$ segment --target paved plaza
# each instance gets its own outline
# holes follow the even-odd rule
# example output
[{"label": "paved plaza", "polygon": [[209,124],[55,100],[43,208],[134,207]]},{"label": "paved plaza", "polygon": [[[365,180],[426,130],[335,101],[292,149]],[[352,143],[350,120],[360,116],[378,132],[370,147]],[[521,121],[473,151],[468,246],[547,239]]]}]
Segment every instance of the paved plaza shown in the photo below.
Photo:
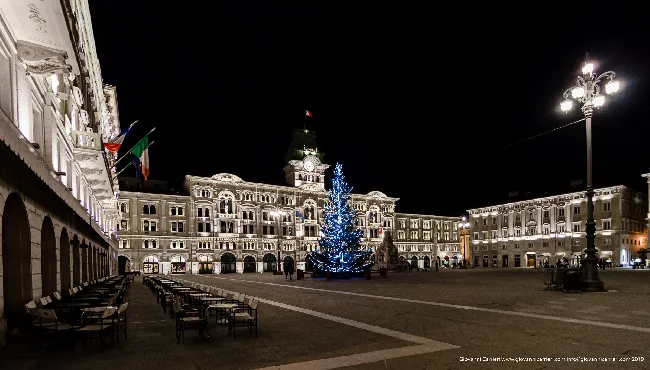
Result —
[{"label": "paved plaza", "polygon": [[[11,345],[0,351],[0,365],[4,369],[254,369],[262,368],[281,369],[390,369],[533,368],[650,368],[650,312],[647,305],[650,292],[650,270],[611,269],[600,273],[610,290],[606,293],[569,293],[544,291],[541,269],[449,269],[440,271],[393,273],[386,279],[373,274],[373,280],[357,279],[325,281],[319,279],[287,280],[282,276],[266,274],[194,275],[180,278],[243,293],[261,299],[258,338],[239,328],[236,340],[228,336],[226,330],[210,321],[210,338],[202,341],[195,332],[187,331],[184,343],[176,344],[173,322],[156,303],[155,295],[137,278],[125,297],[129,302],[129,338],[100,352],[97,345],[83,351],[80,344],[72,355],[66,346],[46,345],[43,350],[27,340]],[[568,362],[582,357],[617,358],[617,362]],[[462,359],[500,357],[502,362],[469,362]],[[534,358],[536,362],[504,362],[522,360]],[[550,358],[550,362],[541,362],[540,358]],[[631,361],[640,356],[644,361]]]}]

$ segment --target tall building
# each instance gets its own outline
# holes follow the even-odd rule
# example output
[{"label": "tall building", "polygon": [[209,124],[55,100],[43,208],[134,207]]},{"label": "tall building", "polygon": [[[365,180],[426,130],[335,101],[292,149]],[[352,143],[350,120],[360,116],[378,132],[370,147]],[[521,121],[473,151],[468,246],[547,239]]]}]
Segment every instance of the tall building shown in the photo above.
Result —
[{"label": "tall building", "polygon": [[[471,246],[472,256],[469,264],[474,267],[534,267],[547,262],[554,264],[558,259],[567,258],[572,266],[580,266],[580,260],[585,257],[586,238],[587,204],[586,191],[536,198],[468,210],[470,217]],[[624,186],[614,186],[594,190],[594,218],[596,222],[596,237],[595,242],[599,257],[615,266],[627,266],[640,249],[647,248],[646,222],[647,196]]]},{"label": "tall building", "polygon": [[26,316],[25,303],[58,291],[65,295],[70,288],[116,271],[117,243],[110,238],[115,228],[118,214],[115,193],[117,189],[112,176],[112,159],[103,149],[103,144],[120,131],[115,87],[104,85],[96,53],[87,0],[10,1],[5,0],[0,2],[0,204],[2,247],[0,257],[0,346]]},{"label": "tall building", "polygon": [[[223,173],[208,177],[186,176],[184,184],[184,195],[143,189],[139,191],[119,191],[119,208],[121,218],[119,228],[119,247],[120,263],[123,269],[141,270],[145,273],[173,273],[180,272],[203,273],[256,272],[282,270],[285,262],[291,262],[295,267],[309,271],[312,267],[305,262],[306,253],[317,250],[324,205],[327,197],[325,171],[330,165],[323,163],[324,155],[318,151],[313,131],[296,130],[286,156],[287,165],[284,169],[287,185],[276,185],[248,182],[235,175]],[[436,257],[448,264],[458,262],[458,218],[395,213],[397,199],[378,191],[372,191],[366,194],[352,194],[353,207],[358,213],[358,225],[364,232],[363,245],[376,249],[382,243],[384,234],[391,233],[400,259],[422,267],[429,266]]]}]

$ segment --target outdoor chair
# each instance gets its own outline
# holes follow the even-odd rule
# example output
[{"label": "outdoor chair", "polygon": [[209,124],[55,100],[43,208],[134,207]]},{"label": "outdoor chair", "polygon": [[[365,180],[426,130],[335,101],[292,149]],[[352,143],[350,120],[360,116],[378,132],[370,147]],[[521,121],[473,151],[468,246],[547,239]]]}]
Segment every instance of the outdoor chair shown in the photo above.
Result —
[{"label": "outdoor chair", "polygon": [[207,321],[205,318],[198,315],[198,311],[188,311],[183,309],[179,300],[176,300],[173,305],[173,309],[176,320],[176,334],[177,344],[184,340],[184,331],[192,329],[198,329],[200,338],[205,338],[205,333],[207,326]]},{"label": "outdoor chair", "polygon": [[[55,311],[52,309],[48,309],[37,307],[29,309],[28,313],[37,318],[33,323],[39,330],[40,348],[43,348],[44,336],[48,333],[52,333],[57,337],[63,333],[70,336],[71,352],[74,348],[73,333],[77,328],[69,324],[61,322],[58,318]],[[54,341],[58,343],[58,340]]]},{"label": "outdoor chair", "polygon": [[256,299],[248,298],[248,302],[237,308],[233,309],[230,322],[230,326],[233,334],[233,339],[237,338],[236,337],[236,327],[248,327],[251,334],[254,326],[255,330],[255,335],[257,338],[257,308],[259,301]]},{"label": "outdoor chair", "polygon": [[117,342],[119,343],[120,330],[123,329],[125,339],[127,339],[127,311],[129,303],[127,302],[120,305],[116,313],[115,324],[116,333],[117,337]]},{"label": "outdoor chair", "polygon": [[91,318],[86,318],[87,322],[82,327],[77,330],[77,332],[82,334],[83,345],[86,349],[88,341],[94,339],[93,336],[97,336],[100,341],[100,349],[103,353],[104,341],[104,336],[110,335],[113,343],[115,342],[114,329],[116,315],[117,309],[114,307],[107,307],[100,316],[98,320],[94,320]]}]

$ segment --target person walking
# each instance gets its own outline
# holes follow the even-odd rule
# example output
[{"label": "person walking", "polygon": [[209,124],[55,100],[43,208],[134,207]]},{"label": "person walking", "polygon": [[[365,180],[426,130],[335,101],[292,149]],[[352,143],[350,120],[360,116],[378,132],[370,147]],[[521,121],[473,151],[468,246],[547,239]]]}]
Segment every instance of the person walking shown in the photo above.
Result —
[{"label": "person walking", "polygon": [[287,264],[285,263],[283,267],[284,268],[285,276],[285,280],[288,279],[289,275],[289,269]]},{"label": "person walking", "polygon": [[292,280],[293,274],[294,273],[293,269],[293,265],[290,265],[289,272],[289,279]]},{"label": "person walking", "polygon": [[437,261],[435,263],[435,271],[439,271],[439,265]]}]

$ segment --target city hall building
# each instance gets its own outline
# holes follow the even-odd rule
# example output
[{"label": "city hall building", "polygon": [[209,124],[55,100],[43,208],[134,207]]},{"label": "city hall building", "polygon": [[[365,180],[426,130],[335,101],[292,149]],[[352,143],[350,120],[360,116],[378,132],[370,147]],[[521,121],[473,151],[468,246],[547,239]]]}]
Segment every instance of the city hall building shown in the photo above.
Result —
[{"label": "city hall building", "polygon": [[58,292],[66,296],[69,289],[98,278],[117,272],[117,241],[112,239],[118,216],[116,195],[117,183],[113,181],[112,158],[103,148],[103,144],[119,133],[116,87],[104,85],[96,52],[87,0],[62,0],[58,1],[0,1],[0,214],[2,247],[0,253],[0,346],[12,338],[11,333],[23,323],[27,315],[26,303]]},{"label": "city hall building", "polygon": [[[324,154],[318,151],[314,133],[307,130],[296,130],[286,156],[287,164],[284,169],[287,186],[248,182],[233,174],[222,173],[209,177],[186,176],[183,187],[183,194],[164,194],[164,186],[136,191],[119,191],[119,261],[121,270],[139,270],[147,273],[233,273],[282,271],[286,262],[295,268],[311,270],[305,259],[308,252],[317,250],[324,205],[327,198],[325,170],[330,166],[322,162]],[[391,235],[394,242],[389,253],[402,262],[410,262],[413,266],[430,267],[437,259],[440,264],[451,265],[460,262],[459,247],[458,217],[449,217],[396,213],[397,198],[390,197],[379,191],[372,191],[366,194],[353,194],[351,202],[358,215],[358,226],[365,233],[361,244],[376,251],[387,235]],[[129,187],[126,178],[120,188]]]},{"label": "city hall building", "polygon": [[[542,197],[468,210],[470,217],[471,258],[470,265],[474,267],[534,267],[547,262],[552,265],[559,259],[567,258],[572,266],[579,267],[581,259],[585,257],[586,239],[587,204],[586,191]],[[594,190],[594,217],[596,224],[596,237],[595,242],[598,252],[597,256],[613,266],[628,266],[640,252],[647,248],[647,233],[646,218],[648,206],[646,195],[624,186],[614,186]]]}]

